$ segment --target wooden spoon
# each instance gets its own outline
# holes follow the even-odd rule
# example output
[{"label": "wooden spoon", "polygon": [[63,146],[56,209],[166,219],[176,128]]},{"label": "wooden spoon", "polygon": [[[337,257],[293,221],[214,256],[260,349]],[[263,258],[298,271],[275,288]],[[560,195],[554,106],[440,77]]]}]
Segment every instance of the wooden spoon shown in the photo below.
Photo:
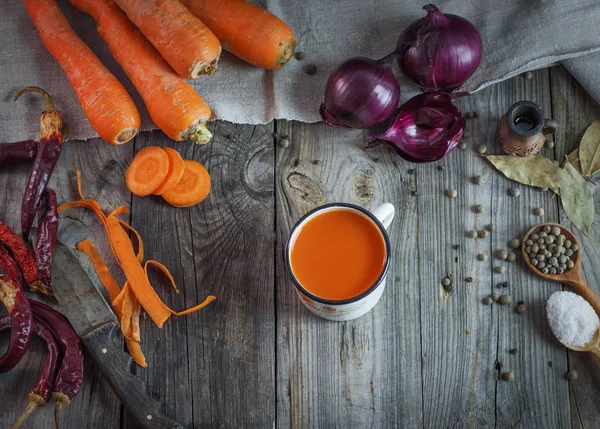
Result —
[{"label": "wooden spoon", "polygon": [[597,363],[600,365],[600,329],[595,332],[594,336],[591,341],[582,347],[575,346],[565,343],[561,342],[564,346],[575,351],[582,352],[590,352],[593,356]]},{"label": "wooden spoon", "polygon": [[[575,235],[568,228],[556,223],[544,223],[533,226],[525,236],[522,242],[522,252],[526,264],[534,273],[543,278],[557,282],[568,284],[591,305],[598,315],[600,315],[600,299],[585,281],[582,276],[581,271],[581,247]],[[574,267],[570,269],[565,270],[563,274],[545,274],[530,262],[529,257],[525,250],[526,246],[526,241],[529,240],[531,235],[537,232],[541,228],[546,225],[559,227],[563,235],[574,244],[579,246],[578,250],[573,253],[571,259],[574,263]],[[597,334],[596,346],[600,340]],[[568,347],[576,349],[569,345]]]}]

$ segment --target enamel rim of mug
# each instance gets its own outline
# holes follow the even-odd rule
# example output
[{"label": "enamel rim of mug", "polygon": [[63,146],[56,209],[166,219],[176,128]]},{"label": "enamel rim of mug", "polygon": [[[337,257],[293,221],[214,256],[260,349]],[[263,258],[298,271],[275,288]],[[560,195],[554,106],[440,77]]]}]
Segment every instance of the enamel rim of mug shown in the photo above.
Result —
[{"label": "enamel rim of mug", "polygon": [[[305,295],[313,300],[323,304],[334,305],[339,305],[350,304],[359,301],[373,292],[381,283],[387,273],[391,256],[390,253],[390,244],[389,237],[386,230],[379,220],[369,211],[359,206],[346,203],[329,203],[318,207],[308,212],[295,224],[290,233],[290,236],[285,248],[285,259],[287,270],[296,288],[300,290]],[[368,217],[379,229],[384,239],[386,251],[386,256],[383,268],[380,275],[372,286],[357,296],[343,300],[332,300],[319,297],[313,294],[303,287],[296,278],[291,268],[290,251],[291,239],[294,233],[307,218],[316,213],[325,209],[334,207],[349,208],[358,211]]]}]

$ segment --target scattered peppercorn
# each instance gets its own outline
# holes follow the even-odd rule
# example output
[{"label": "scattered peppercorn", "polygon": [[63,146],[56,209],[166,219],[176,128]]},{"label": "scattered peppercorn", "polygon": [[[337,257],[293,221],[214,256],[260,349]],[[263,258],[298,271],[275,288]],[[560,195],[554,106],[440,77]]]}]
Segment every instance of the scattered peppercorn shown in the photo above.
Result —
[{"label": "scattered peppercorn", "polygon": [[478,185],[481,185],[485,183],[485,178],[483,176],[479,175],[473,178],[473,182]]},{"label": "scattered peppercorn", "polygon": [[483,205],[479,204],[474,206],[474,210],[475,212],[480,214],[484,212],[484,208]]},{"label": "scattered peppercorn", "polygon": [[505,271],[505,267],[501,266],[495,266],[494,268],[494,272],[498,273],[499,274],[503,274]]},{"label": "scattered peppercorn", "polygon": [[413,197],[414,196],[418,196],[418,192],[415,190],[413,191],[412,192]]},{"label": "scattered peppercorn", "polygon": [[544,146],[547,148],[553,148],[555,145],[554,141],[551,139],[549,139],[545,141]]},{"label": "scattered peppercorn", "polygon": [[485,305],[492,305],[494,301],[493,300],[489,295],[482,300],[482,303]]},{"label": "scattered peppercorn", "polygon": [[512,303],[512,297],[509,295],[501,295],[498,302],[503,305],[507,305]]},{"label": "scattered peppercorn", "polygon": [[507,258],[507,259],[509,262],[513,262],[516,261],[517,257],[516,253],[512,252],[509,252]]},{"label": "scattered peppercorn", "polygon": [[510,242],[510,246],[515,249],[518,249],[521,245],[521,243],[519,239],[514,239]]},{"label": "scattered peppercorn", "polygon": [[487,230],[483,229],[478,232],[478,236],[481,238],[487,238],[489,234]]},{"label": "scattered peppercorn", "polygon": [[444,170],[444,166],[442,165],[438,165],[437,168],[438,171],[442,171]]},{"label": "scattered peppercorn", "polygon": [[473,281],[473,278],[471,277],[466,277],[465,280],[465,282],[470,283],[474,282]]},{"label": "scattered peppercorn", "polygon": [[533,212],[534,214],[535,215],[541,217],[544,215],[544,211],[543,208],[535,208]]},{"label": "scattered peppercorn", "polygon": [[507,288],[511,285],[507,282],[502,282],[497,285],[498,288]]},{"label": "scattered peppercorn", "polygon": [[315,64],[311,63],[312,64],[307,65],[306,69],[306,73],[309,75],[315,75],[317,72],[317,68]]},{"label": "scattered peppercorn", "polygon": [[466,234],[469,238],[473,238],[477,237],[477,232],[473,230],[472,231],[468,231]]},{"label": "scattered peppercorn", "polygon": [[442,280],[442,284],[445,286],[449,285],[451,284],[451,280],[447,277],[446,277]]},{"label": "scattered peppercorn", "polygon": [[501,260],[506,260],[508,256],[508,252],[505,250],[498,250],[496,253],[497,258]]},{"label": "scattered peppercorn", "polygon": [[279,143],[282,148],[287,148],[289,146],[290,142],[288,139],[281,139]]},{"label": "scattered peppercorn", "polygon": [[496,361],[494,362],[495,366],[496,371],[497,370],[501,370],[503,368],[503,364],[500,362]]},{"label": "scattered peppercorn", "polygon": [[494,231],[494,225],[491,223],[489,224],[484,227],[487,231],[492,232]]},{"label": "scattered peppercorn", "polygon": [[566,377],[569,381],[573,381],[577,379],[578,377],[578,373],[574,370],[572,370],[566,373]]},{"label": "scattered peppercorn", "polygon": [[500,296],[501,295],[497,293],[493,293],[490,295],[493,301],[496,302],[499,300]]},{"label": "scattered peppercorn", "polygon": [[516,348],[513,348],[509,350],[509,353],[513,355],[516,355],[518,351]]},{"label": "scattered peppercorn", "polygon": [[472,119],[474,116],[474,112],[470,111],[466,113],[465,116],[468,119]]},{"label": "scattered peppercorn", "polygon": [[453,244],[453,247],[455,250],[459,250],[460,249],[460,245],[459,244],[455,244],[454,246]]},{"label": "scattered peppercorn", "polygon": [[520,195],[520,190],[517,188],[513,188],[509,190],[510,195],[514,197],[519,197]]},{"label": "scattered peppercorn", "polygon": [[489,258],[488,257],[487,255],[483,253],[484,254],[479,254],[477,257],[478,260],[481,261],[485,261]]},{"label": "scattered peppercorn", "polygon": [[295,58],[300,61],[304,59],[305,57],[305,53],[300,51],[301,52],[296,52],[294,55]]},{"label": "scattered peppercorn", "polygon": [[467,146],[466,142],[462,141],[461,141],[458,146],[459,148],[463,150],[466,149]]},{"label": "scattered peppercorn", "polygon": [[454,189],[450,189],[446,191],[447,196],[451,198],[456,198],[457,196],[457,191]]},{"label": "scattered peppercorn", "polygon": [[523,74],[525,75],[523,75],[526,80],[531,80],[533,77],[533,73],[530,71],[528,71]]},{"label": "scattered peppercorn", "polygon": [[480,116],[480,112],[478,111],[473,111],[472,113],[474,118],[478,118]]},{"label": "scattered peppercorn", "polygon": [[526,309],[525,305],[524,304],[520,304],[516,306],[516,312],[520,314],[524,313]]},{"label": "scattered peppercorn", "polygon": [[517,305],[525,305],[525,302],[523,300],[519,300],[517,303]]},{"label": "scattered peppercorn", "polygon": [[481,154],[483,154],[487,152],[487,146],[485,144],[481,144],[477,146],[476,151]]},{"label": "scattered peppercorn", "polygon": [[446,285],[443,286],[444,290],[447,292],[452,292],[453,288],[453,286],[451,282],[450,284]]},{"label": "scattered peppercorn", "polygon": [[512,381],[514,378],[514,373],[511,371],[509,371],[502,374],[502,379],[505,381]]}]

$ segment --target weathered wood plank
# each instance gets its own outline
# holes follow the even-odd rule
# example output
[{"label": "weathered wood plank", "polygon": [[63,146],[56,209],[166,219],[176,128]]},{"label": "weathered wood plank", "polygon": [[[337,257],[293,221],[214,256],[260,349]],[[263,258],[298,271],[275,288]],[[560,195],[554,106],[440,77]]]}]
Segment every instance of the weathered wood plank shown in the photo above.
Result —
[{"label": "weathered wood plank", "polygon": [[[411,193],[415,188],[415,177],[409,174],[404,163],[388,149],[363,152],[364,137],[362,132],[334,129],[322,124],[306,124],[278,122],[278,135],[287,135],[292,144],[287,148],[277,147],[276,178],[277,206],[277,369],[278,427],[419,427],[422,423],[420,360],[419,283],[416,260],[417,256],[418,218],[416,210],[416,199]],[[396,208],[396,217],[389,231],[393,250],[391,269],[388,275],[386,289],[380,303],[368,314],[354,321],[337,323],[318,318],[303,307],[286,273],[283,261],[283,252],[291,227],[306,211],[326,202],[350,202],[371,209],[384,202],[392,202]]]},{"label": "weathered wood plank", "polygon": [[[514,371],[515,377],[513,382],[499,381],[496,388],[497,427],[528,427],[565,428],[571,423],[568,399],[568,386],[562,377],[566,367],[566,355],[554,338],[546,320],[545,301],[558,286],[536,276],[527,270],[520,254],[516,263],[494,260],[491,266],[505,266],[506,274],[499,274],[491,271],[491,282],[494,287],[501,282],[507,281],[511,286],[507,289],[514,301],[510,306],[496,307],[498,329],[497,352],[496,359],[504,365],[502,371]],[[507,248],[509,241],[514,238],[520,238],[536,223],[547,221],[558,221],[557,201],[551,192],[545,192],[510,181],[494,171],[491,182],[492,192],[491,209],[493,213],[492,217],[496,230],[492,237],[492,250]],[[493,88],[488,129],[484,135],[491,144],[493,140],[496,119],[515,102],[524,99],[531,100],[541,105],[550,117],[551,103],[548,69],[535,72],[532,81],[517,77]],[[518,314],[514,312],[515,304],[522,299],[527,307],[526,314]],[[509,196],[508,191],[511,187],[521,189],[520,197]],[[533,211],[536,207],[544,208],[545,215],[541,218],[534,216]],[[493,153],[501,153],[500,147],[492,143]],[[552,152],[545,148],[541,153],[552,158]],[[511,355],[508,350],[517,348],[517,355]]]},{"label": "weathered wood plank", "polygon": [[[552,97],[553,116],[558,122],[559,126],[555,138],[556,145],[555,150],[556,159],[563,161],[564,156],[579,146],[582,135],[589,124],[593,121],[600,118],[600,108],[587,93],[563,67],[555,67],[550,70]],[[572,426],[576,428],[600,428],[600,405],[596,399],[600,396],[600,373],[597,365],[587,353],[580,353],[569,351],[568,367],[578,372],[579,378],[571,384],[569,391],[570,395]],[[583,255],[582,266],[583,274],[591,287],[600,295],[600,272],[597,265],[600,260],[600,220],[598,216],[600,209],[600,190],[598,186],[590,184],[594,190],[596,213],[592,234],[587,237],[571,225],[583,249]],[[561,210],[560,219],[566,226],[571,224]]]},{"label": "weathered wood plank", "polygon": [[212,143],[202,147],[171,142],[156,131],[136,139],[136,151],[147,145],[171,146],[180,151],[184,157],[197,160],[204,164],[211,174],[212,188],[209,198],[193,208],[181,209],[171,207],[158,197],[133,198],[133,224],[145,239],[147,257],[159,260],[170,268],[181,290],[179,295],[170,292],[168,283],[160,275],[153,278],[153,283],[170,307],[181,309],[195,305],[212,293],[218,300],[198,313],[170,319],[160,331],[148,318],[142,322],[142,346],[148,361],[148,369],[137,369],[138,375],[146,380],[151,394],[163,401],[165,413],[187,427],[271,427],[275,420],[274,276],[273,163],[273,125],[248,126],[219,122],[214,130],[215,137]]},{"label": "weathered wood plank", "polygon": [[[89,197],[96,198],[102,206],[108,208],[129,203],[129,195],[121,191],[125,168],[131,157],[132,147],[112,147],[98,139],[85,142],[69,142],[64,144],[61,157],[49,185],[56,190],[59,203],[76,199],[75,169],[83,171],[82,179],[84,189]],[[103,427],[110,428],[119,427],[121,406],[108,384],[90,359],[86,357],[84,379],[81,391],[68,407],[64,408],[61,414],[61,428]],[[0,401],[0,427],[10,427],[27,404],[27,394],[36,382],[45,358],[45,350],[37,338],[23,361],[11,372],[0,375],[0,397],[11,399]],[[20,229],[20,210],[22,195],[30,169],[28,165],[3,167],[0,182],[3,190],[0,217],[18,232]],[[58,236],[71,244],[86,236],[92,236],[106,255],[108,250],[102,229],[93,215],[82,210],[76,210],[63,215]],[[24,427],[53,427],[54,402],[35,412]],[[29,295],[55,306],[55,300]]]}]

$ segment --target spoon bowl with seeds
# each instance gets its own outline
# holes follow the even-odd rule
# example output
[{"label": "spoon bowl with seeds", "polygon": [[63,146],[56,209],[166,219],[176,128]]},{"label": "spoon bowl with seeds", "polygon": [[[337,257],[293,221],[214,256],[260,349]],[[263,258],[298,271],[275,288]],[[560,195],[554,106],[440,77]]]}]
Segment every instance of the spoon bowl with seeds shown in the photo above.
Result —
[{"label": "spoon bowl with seeds", "polygon": [[[574,234],[567,228],[557,223],[544,223],[535,225],[525,236],[522,242],[522,250],[525,262],[530,270],[539,276],[545,279],[566,284],[570,286],[590,304],[596,313],[600,315],[600,299],[581,276],[581,249],[578,241]],[[596,343],[600,342],[600,337],[596,335]]]}]

